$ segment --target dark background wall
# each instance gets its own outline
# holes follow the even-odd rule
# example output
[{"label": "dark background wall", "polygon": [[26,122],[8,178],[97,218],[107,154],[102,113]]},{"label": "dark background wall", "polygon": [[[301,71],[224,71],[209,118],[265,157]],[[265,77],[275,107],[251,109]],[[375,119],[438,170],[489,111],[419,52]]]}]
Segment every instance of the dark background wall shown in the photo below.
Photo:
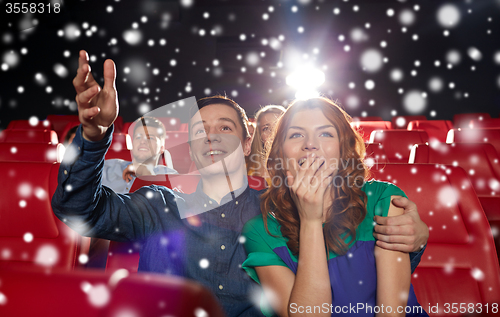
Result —
[{"label": "dark background wall", "polygon": [[[318,88],[321,93],[339,101],[353,116],[372,115],[389,119],[392,114],[423,114],[435,119],[451,119],[453,114],[465,112],[489,112],[492,117],[498,117],[500,110],[500,0],[431,1],[427,0],[386,1],[372,0],[304,0],[298,1],[222,0],[142,1],[120,0],[44,1],[45,13],[24,14],[7,13],[10,1],[0,0],[0,128],[5,128],[11,119],[27,119],[33,115],[42,120],[48,114],[75,114],[74,92],[71,81],[76,72],[78,51],[85,48],[92,57],[93,74],[100,79],[104,60],[111,57],[117,64],[117,84],[122,116],[129,122],[144,112],[192,95],[199,98],[219,92],[234,98],[252,115],[262,104],[285,104],[294,98],[295,90],[286,85],[286,77],[300,65],[310,63],[325,72],[325,82]],[[369,69],[364,69],[360,61],[366,50],[376,50],[367,64]],[[126,34],[141,34],[142,40],[134,44]],[[396,68],[403,75],[399,82],[390,77]],[[368,79],[376,84],[370,91],[364,87]],[[383,59],[378,70],[371,72],[370,67],[376,67],[378,58]],[[439,21],[440,14],[451,24],[443,26]],[[60,13],[54,13],[54,3],[60,3]],[[47,12],[49,2],[52,12]]]}]

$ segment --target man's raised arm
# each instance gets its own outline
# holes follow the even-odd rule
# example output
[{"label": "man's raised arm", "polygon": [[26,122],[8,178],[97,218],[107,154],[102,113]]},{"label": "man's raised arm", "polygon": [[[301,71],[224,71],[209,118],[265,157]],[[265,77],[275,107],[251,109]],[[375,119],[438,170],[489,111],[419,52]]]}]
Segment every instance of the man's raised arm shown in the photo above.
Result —
[{"label": "man's raised arm", "polygon": [[[78,129],[72,144],[68,148],[59,169],[58,186],[52,200],[52,207],[56,216],[70,227],[82,235],[120,241],[136,240],[144,238],[150,234],[160,231],[169,216],[173,217],[177,210],[174,193],[169,190],[164,190],[154,186],[141,189],[135,193],[127,195],[119,195],[109,188],[101,185],[104,162],[104,158],[112,139],[113,129],[112,125],[118,114],[118,106],[117,95],[114,81],[116,72],[114,62],[108,59],[104,65],[104,73],[105,83],[102,89],[97,83],[90,72],[87,53],[81,50],[80,55],[78,72],[73,82],[77,94],[76,98],[81,125]],[[164,211],[166,207],[173,211],[168,216]]]}]

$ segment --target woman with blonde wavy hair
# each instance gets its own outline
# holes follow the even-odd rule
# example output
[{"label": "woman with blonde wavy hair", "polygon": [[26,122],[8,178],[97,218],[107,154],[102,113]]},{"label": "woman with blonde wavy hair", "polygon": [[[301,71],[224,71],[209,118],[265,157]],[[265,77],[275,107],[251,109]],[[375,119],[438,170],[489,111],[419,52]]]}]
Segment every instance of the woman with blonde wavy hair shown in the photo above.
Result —
[{"label": "woman with blonde wavy hair", "polygon": [[367,181],[368,169],[364,163],[365,147],[361,136],[350,127],[351,117],[335,103],[327,98],[318,97],[305,100],[297,100],[292,103],[276,124],[267,162],[272,185],[261,197],[261,215],[247,222],[243,231],[248,258],[242,266],[252,278],[262,285],[270,307],[260,306],[265,315],[276,313],[280,316],[328,316],[340,313],[354,314],[345,308],[356,307],[356,315],[371,316],[389,314],[404,317],[407,305],[417,315],[428,316],[417,301],[410,282],[411,272],[410,259],[407,253],[383,249],[376,245],[373,234],[374,216],[394,216],[402,214],[403,210],[392,204],[392,199],[406,194],[393,184],[376,181]]},{"label": "woman with blonde wavy hair", "polygon": [[259,176],[265,178],[269,186],[269,177],[265,162],[265,150],[266,142],[270,136],[275,123],[285,111],[284,107],[276,105],[267,105],[259,110],[255,115],[256,123],[256,127],[251,147],[251,153],[247,158],[247,174],[253,176]]}]

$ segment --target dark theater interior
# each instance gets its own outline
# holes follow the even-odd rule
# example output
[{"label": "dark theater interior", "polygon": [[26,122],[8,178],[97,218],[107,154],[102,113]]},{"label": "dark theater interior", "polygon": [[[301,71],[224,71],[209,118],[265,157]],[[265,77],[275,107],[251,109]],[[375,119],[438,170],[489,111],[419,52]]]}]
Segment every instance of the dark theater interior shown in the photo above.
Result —
[{"label": "dark theater interior", "polygon": [[[0,0],[0,171],[2,175],[0,201],[0,316],[55,316],[137,317],[279,316],[263,309],[266,294],[241,262],[228,264],[245,276],[250,290],[245,298],[233,297],[233,302],[248,301],[252,308],[236,315],[221,298],[232,295],[223,282],[196,279],[194,275],[144,269],[145,241],[124,238],[111,241],[88,237],[84,232],[93,232],[92,223],[82,224],[82,232],[70,227],[72,217],[82,212],[76,207],[65,211],[68,219],[59,216],[52,196],[72,188],[61,185],[81,148],[76,146],[90,142],[80,121],[74,84],[82,49],[87,52],[90,76],[104,88],[104,62],[109,59],[115,62],[118,112],[112,129],[105,130],[109,148],[100,158],[135,167],[135,134],[141,122],[149,139],[144,118],[156,117],[165,133],[157,164],[177,172],[173,174],[156,172],[140,177],[138,169],[128,174],[122,167],[117,176],[124,184],[126,200],[150,186],[188,195],[197,193],[206,175],[192,155],[192,116],[186,104],[196,105],[200,98],[222,95],[242,106],[249,120],[247,128],[260,137],[261,122],[255,117],[260,108],[271,104],[287,108],[293,101],[322,97],[332,100],[350,115],[348,125],[362,137],[367,153],[362,159],[368,170],[366,181],[373,179],[397,185],[417,206],[419,218],[428,226],[428,239],[417,267],[411,274],[411,284],[420,305],[429,316],[492,316],[500,313],[500,0],[43,0],[24,3]],[[214,262],[218,255],[214,253],[189,268],[217,272],[229,280],[236,279]],[[248,172],[243,181],[251,190],[267,191],[272,184],[266,176]],[[96,206],[106,205],[100,196],[112,195],[97,191],[91,196],[73,194],[72,198]],[[168,238],[170,258],[184,258],[182,247],[183,239]],[[179,216],[186,226],[204,227],[203,216]],[[239,227],[234,250],[244,252],[245,237]],[[332,285],[332,315],[357,316],[348,312],[335,311],[335,291]],[[81,182],[100,189],[100,182],[86,180],[81,173]],[[76,130],[78,143],[72,145],[68,138]],[[140,209],[138,218],[147,217],[150,211]],[[313,313],[301,315],[290,312],[288,316],[320,316]],[[362,310],[362,316],[383,315]],[[231,195],[235,199],[230,180],[227,176]],[[96,168],[97,180],[104,170]]]}]

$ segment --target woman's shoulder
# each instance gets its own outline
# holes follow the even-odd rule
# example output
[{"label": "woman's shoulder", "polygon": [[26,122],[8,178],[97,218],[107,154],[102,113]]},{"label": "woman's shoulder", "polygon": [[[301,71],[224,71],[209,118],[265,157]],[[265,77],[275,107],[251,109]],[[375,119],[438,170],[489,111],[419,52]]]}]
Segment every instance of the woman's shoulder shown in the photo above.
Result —
[{"label": "woman's shoulder", "polygon": [[391,196],[402,196],[406,197],[406,194],[398,187],[394,184],[389,182],[380,181],[373,179],[365,182],[361,190],[367,195],[369,201],[376,201],[387,198]]},{"label": "woman's shoulder", "polygon": [[272,245],[279,241],[283,241],[284,239],[280,230],[279,224],[275,218],[271,214],[267,218],[267,231],[264,221],[263,215],[261,214],[249,220],[244,226],[242,231],[243,235],[248,236],[253,236],[257,235],[269,242],[273,241]]}]

